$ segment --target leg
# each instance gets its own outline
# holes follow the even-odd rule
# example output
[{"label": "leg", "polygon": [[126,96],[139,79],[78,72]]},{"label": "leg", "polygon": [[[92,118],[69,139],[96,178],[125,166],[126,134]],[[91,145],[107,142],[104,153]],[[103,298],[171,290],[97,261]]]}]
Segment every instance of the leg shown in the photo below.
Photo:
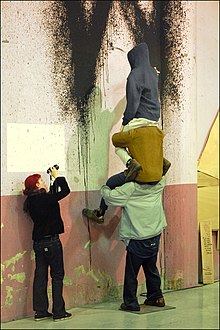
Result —
[{"label": "leg", "polygon": [[115,153],[117,154],[124,164],[128,169],[127,171],[126,169],[126,177],[125,182],[131,181],[134,180],[141,169],[142,168],[140,164],[134,159],[133,160],[126,148],[115,148]]},{"label": "leg", "polygon": [[50,245],[48,247],[47,258],[50,265],[50,273],[52,280],[52,292],[53,306],[52,311],[54,316],[60,316],[65,315],[66,311],[65,310],[65,305],[62,293],[63,289],[64,268],[63,259],[63,251],[61,242],[58,237],[52,241],[50,241]]},{"label": "leg", "polygon": [[149,258],[147,258],[145,259],[142,266],[145,274],[147,291],[147,299],[150,300],[155,300],[158,298],[163,297],[161,289],[161,282],[160,275],[157,268],[156,264],[157,260],[157,255],[154,256]]},{"label": "leg", "polygon": [[[122,186],[125,182],[126,177],[123,171],[112,176],[107,180],[106,185],[111,189],[113,189],[119,186]],[[102,212],[104,214],[108,207],[105,203],[104,199],[102,198],[100,203],[100,207],[99,208]]]},{"label": "leg", "polygon": [[122,148],[116,147],[115,150],[115,152],[117,155],[121,160],[126,167],[128,161],[131,159],[132,159],[132,158],[128,152],[126,148]]},{"label": "leg", "polygon": [[[105,202],[103,198],[102,198],[100,202],[100,204],[99,209],[92,210],[87,208],[83,209],[82,213],[89,219],[94,221],[99,224],[102,224],[104,221],[104,215],[108,207]],[[109,188],[114,189],[115,187],[123,185],[125,183],[125,179],[126,177],[124,173],[125,172],[122,172],[115,175],[114,175],[107,180],[106,184]]]},{"label": "leg", "polygon": [[39,313],[40,314],[44,314],[47,312],[49,304],[48,301],[47,289],[48,277],[48,264],[42,250],[41,243],[34,242],[35,262],[36,266],[35,270],[33,286],[33,310]]},{"label": "leg", "polygon": [[124,303],[128,308],[133,309],[139,310],[140,307],[138,302],[137,295],[137,291],[138,283],[137,278],[142,262],[142,258],[140,258],[128,251],[127,250],[126,261],[124,283],[123,295]]},{"label": "leg", "polygon": [[149,239],[149,246],[147,251],[147,255],[143,262],[142,266],[145,274],[147,291],[147,300],[152,301],[156,300],[158,298],[162,298],[163,296],[161,289],[161,279],[156,265],[159,247],[160,237],[161,235],[156,236],[156,237]]}]

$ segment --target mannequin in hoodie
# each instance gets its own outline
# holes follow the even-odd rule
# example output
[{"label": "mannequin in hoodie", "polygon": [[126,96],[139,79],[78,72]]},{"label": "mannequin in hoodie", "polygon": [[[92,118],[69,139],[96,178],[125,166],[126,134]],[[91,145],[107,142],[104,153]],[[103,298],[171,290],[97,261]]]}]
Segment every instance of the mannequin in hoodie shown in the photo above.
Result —
[{"label": "mannequin in hoodie", "polygon": [[[141,184],[157,184],[160,180],[162,176],[163,168],[168,161],[163,158],[163,142],[164,134],[162,130],[158,128],[158,121],[160,117],[160,107],[158,87],[158,76],[157,72],[150,64],[148,47],[146,43],[141,43],[129,51],[127,56],[131,67],[131,71],[127,78],[126,93],[127,104],[123,115],[121,131],[113,135],[112,140],[116,153],[121,159],[128,169],[123,172],[114,175],[107,180],[106,185],[111,189],[120,186],[129,181],[135,181]],[[104,215],[108,207],[102,198],[98,209],[93,210],[85,208],[82,212],[86,217],[100,224],[104,222]]]},{"label": "mannequin in hoodie", "polygon": [[[146,43],[139,44],[129,51],[127,56],[131,67],[130,73],[127,79],[126,90],[126,100],[127,102],[122,121],[122,126],[120,132],[113,135],[112,141],[116,149],[114,150],[128,169],[126,172],[126,182],[134,180],[140,171],[148,172],[147,179],[142,173],[141,177],[145,180],[150,181],[155,181],[160,180],[162,171],[163,157],[162,148],[161,150],[164,134],[158,127],[158,121],[160,117],[160,107],[158,87],[158,71],[150,65],[149,50]],[[144,144],[139,147],[140,153],[138,152],[137,157],[131,157],[131,155],[128,151],[128,144],[132,146],[132,140],[137,139],[140,134],[144,134],[146,139],[141,139]],[[159,179],[155,179],[155,168],[159,175],[157,175]],[[124,133],[131,130],[137,130],[136,132]],[[138,130],[141,126],[146,128]],[[154,173],[150,173],[153,169]],[[152,155],[152,149],[154,152]]]}]

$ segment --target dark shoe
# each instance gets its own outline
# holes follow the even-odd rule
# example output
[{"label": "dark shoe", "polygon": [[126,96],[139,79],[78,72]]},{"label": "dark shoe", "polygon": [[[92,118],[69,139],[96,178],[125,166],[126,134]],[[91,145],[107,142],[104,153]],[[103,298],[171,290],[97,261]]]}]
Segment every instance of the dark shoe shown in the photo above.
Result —
[{"label": "dark shoe", "polygon": [[131,159],[130,164],[127,171],[126,170],[126,175],[125,182],[127,182],[131,181],[135,179],[139,172],[142,168],[140,164],[134,159]]},{"label": "dark shoe", "polygon": [[165,305],[165,301],[163,297],[159,298],[158,298],[154,300],[149,300],[147,298],[144,302],[145,305],[155,306],[160,307],[164,307]]},{"label": "dark shoe", "polygon": [[164,176],[167,172],[169,169],[171,165],[171,164],[167,159],[163,158],[163,171],[162,176]]},{"label": "dark shoe", "polygon": [[140,307],[132,307],[128,306],[123,303],[120,305],[120,306],[119,310],[126,311],[140,311]]},{"label": "dark shoe", "polygon": [[82,214],[88,218],[89,219],[94,221],[99,224],[103,224],[104,222],[104,216],[99,216],[98,218],[97,213],[98,210],[93,210],[85,208],[85,209],[82,210]]},{"label": "dark shoe", "polygon": [[63,315],[59,316],[53,316],[53,320],[55,321],[59,321],[69,319],[72,317],[72,314],[67,312]]},{"label": "dark shoe", "polygon": [[52,313],[46,312],[44,313],[36,312],[34,317],[35,321],[38,321],[43,320],[49,318],[53,317],[52,316]]}]

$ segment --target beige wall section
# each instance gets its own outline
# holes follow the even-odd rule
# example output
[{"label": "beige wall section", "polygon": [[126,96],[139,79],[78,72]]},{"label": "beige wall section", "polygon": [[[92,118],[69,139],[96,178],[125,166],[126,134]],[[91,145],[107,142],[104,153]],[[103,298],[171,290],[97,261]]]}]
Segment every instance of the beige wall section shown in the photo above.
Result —
[{"label": "beige wall section", "polygon": [[[40,159],[43,160],[44,165],[50,164],[55,160],[50,158],[51,154],[48,149],[54,150],[58,143],[57,138],[61,131],[62,148],[57,147],[57,160],[63,165],[64,143],[65,133],[64,129],[60,127],[57,118],[58,107],[52,86],[51,77],[51,66],[48,60],[46,35],[42,25],[42,20],[41,13],[47,3],[40,1],[5,1],[1,3],[2,9],[2,123],[2,173],[3,177],[2,186],[2,195],[16,195],[21,193],[22,183],[26,176],[35,171],[39,172],[47,170],[39,165]],[[54,135],[56,124],[59,127],[58,132]]]},{"label": "beige wall section", "polygon": [[[176,100],[171,92],[166,95],[163,100],[164,107],[163,112],[163,129],[165,133],[164,144],[164,148],[165,158],[169,159],[172,165],[167,175],[168,180],[168,184],[188,184],[197,182],[196,129],[196,68],[195,45],[196,34],[195,33],[195,21],[196,15],[194,2],[184,1],[183,4],[187,24],[183,25],[178,22],[178,17],[174,23],[170,33],[172,35],[173,31],[179,30],[181,41],[181,45],[174,42],[168,55],[170,59],[168,67],[173,73],[173,63],[176,61],[175,71],[179,70],[177,75],[182,78],[180,83],[177,78],[178,91],[180,96],[180,100]],[[176,78],[175,73],[172,75]]]},{"label": "beige wall section", "polygon": [[219,111],[219,36],[219,1],[195,1],[196,9],[196,86],[196,94],[197,98],[196,102],[197,110],[197,157],[198,159],[205,144],[208,133],[216,115],[217,111]]},{"label": "beige wall section", "polygon": [[[46,170],[49,166],[58,163],[62,174],[66,175],[72,191],[85,191],[83,171],[79,169],[77,126],[73,117],[64,123],[59,120],[59,107],[53,86],[51,53],[52,41],[48,36],[43,25],[43,11],[51,5],[51,1],[3,1],[2,6],[2,61],[3,65],[2,71],[2,172],[4,180],[2,182],[1,195],[20,195],[23,187],[23,180],[34,171],[42,173],[45,180],[49,183],[49,179]],[[122,48],[124,52],[115,49],[110,52],[97,82],[98,95],[93,106],[94,121],[90,134],[89,182],[88,190],[98,190],[101,185],[105,183],[108,176],[123,169],[123,165],[114,154],[114,149],[111,142],[111,133],[120,128],[122,114],[125,107],[125,89],[126,79],[130,69],[126,54],[133,45],[126,32],[126,26],[122,24],[120,33],[113,38],[114,47]],[[60,88],[61,92],[65,94],[65,83]],[[109,25],[106,33],[111,33]]]}]

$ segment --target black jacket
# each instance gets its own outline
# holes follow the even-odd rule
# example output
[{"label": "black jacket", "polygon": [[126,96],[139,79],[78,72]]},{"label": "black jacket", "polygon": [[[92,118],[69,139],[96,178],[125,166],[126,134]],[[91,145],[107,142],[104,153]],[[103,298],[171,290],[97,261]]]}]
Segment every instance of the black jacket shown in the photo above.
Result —
[{"label": "black jacket", "polygon": [[160,117],[160,107],[158,85],[158,77],[155,69],[151,66],[149,58],[149,52],[148,47],[146,43],[141,43],[128,52],[127,56],[131,67],[131,71],[127,79],[126,90],[126,99],[127,103],[123,118],[122,124],[125,125],[129,123],[132,119],[137,118],[144,118],[155,121],[158,121]]},{"label": "black jacket", "polygon": [[29,195],[26,200],[24,206],[24,211],[28,212],[34,224],[32,239],[36,241],[47,235],[59,234],[64,232],[64,225],[61,217],[60,208],[58,201],[62,199],[67,196],[71,192],[65,178],[63,177],[58,177],[54,182],[55,185],[61,187],[60,191],[52,194],[47,192],[43,189],[38,190]]}]

